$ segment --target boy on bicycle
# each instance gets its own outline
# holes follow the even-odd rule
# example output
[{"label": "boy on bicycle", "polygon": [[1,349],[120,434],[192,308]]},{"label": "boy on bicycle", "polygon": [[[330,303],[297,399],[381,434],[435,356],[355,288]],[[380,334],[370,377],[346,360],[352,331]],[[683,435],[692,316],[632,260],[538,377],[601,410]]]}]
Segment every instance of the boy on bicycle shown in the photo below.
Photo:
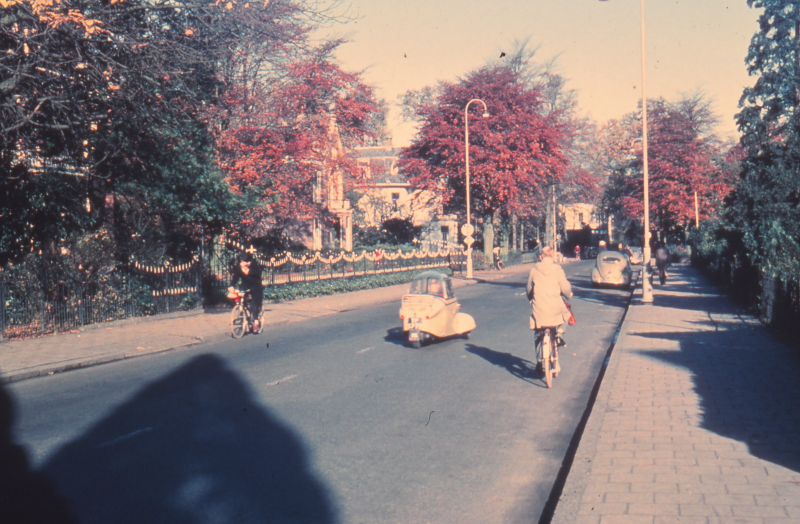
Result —
[{"label": "boy on bicycle", "polygon": [[238,265],[233,268],[232,273],[231,289],[235,288],[240,281],[242,289],[249,292],[251,299],[250,306],[253,323],[254,333],[260,332],[260,315],[262,307],[263,297],[262,270],[260,266],[251,253],[246,252],[241,257]]}]

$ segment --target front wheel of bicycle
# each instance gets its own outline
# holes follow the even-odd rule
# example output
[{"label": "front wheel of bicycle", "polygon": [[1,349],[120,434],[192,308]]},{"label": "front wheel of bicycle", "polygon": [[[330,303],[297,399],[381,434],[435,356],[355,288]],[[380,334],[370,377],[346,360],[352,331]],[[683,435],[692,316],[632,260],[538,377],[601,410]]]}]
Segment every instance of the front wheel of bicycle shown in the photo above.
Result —
[{"label": "front wheel of bicycle", "polygon": [[247,323],[245,310],[241,304],[237,304],[233,309],[231,313],[231,331],[232,337],[237,339],[242,338],[246,330]]},{"label": "front wheel of bicycle", "polygon": [[545,380],[547,388],[552,388],[552,370],[551,365],[550,358],[545,358],[543,362],[543,369],[545,377]]},{"label": "front wheel of bicycle", "polygon": [[552,340],[550,333],[546,332],[542,337],[541,343],[542,353],[542,364],[547,388],[552,388],[552,365],[551,361],[553,348],[552,345]]}]

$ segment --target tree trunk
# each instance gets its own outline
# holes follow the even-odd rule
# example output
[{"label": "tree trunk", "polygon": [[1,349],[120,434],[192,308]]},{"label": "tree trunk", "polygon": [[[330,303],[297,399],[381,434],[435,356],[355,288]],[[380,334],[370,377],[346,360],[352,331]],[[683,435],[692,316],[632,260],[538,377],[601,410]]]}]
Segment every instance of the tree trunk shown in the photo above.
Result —
[{"label": "tree trunk", "polygon": [[512,226],[507,222],[502,224],[501,229],[500,235],[500,239],[501,255],[505,258],[507,258],[509,252],[510,242],[510,238],[509,231]]},{"label": "tree trunk", "polygon": [[483,225],[484,255],[486,258],[487,262],[490,266],[493,262],[493,255],[492,251],[494,246],[494,225],[493,221],[494,217],[493,213],[487,213],[484,218]]},{"label": "tree trunk", "polygon": [[518,234],[517,233],[517,216],[512,214],[511,219],[511,232],[510,245],[512,250],[518,250],[517,245]]}]

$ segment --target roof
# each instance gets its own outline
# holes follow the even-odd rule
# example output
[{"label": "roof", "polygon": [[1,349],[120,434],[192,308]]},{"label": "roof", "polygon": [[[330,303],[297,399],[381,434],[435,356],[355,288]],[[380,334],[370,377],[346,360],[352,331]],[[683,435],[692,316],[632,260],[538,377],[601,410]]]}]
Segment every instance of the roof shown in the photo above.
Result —
[{"label": "roof", "polygon": [[415,276],[413,280],[433,278],[437,277],[443,280],[449,278],[449,276],[439,272],[430,270],[421,273]]}]

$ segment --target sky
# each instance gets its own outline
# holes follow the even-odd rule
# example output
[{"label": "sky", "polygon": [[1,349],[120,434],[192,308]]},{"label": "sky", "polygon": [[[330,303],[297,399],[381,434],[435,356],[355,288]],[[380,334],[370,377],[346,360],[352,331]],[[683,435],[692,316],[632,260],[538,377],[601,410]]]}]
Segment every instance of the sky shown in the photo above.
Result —
[{"label": "sky", "polygon": [[[567,87],[577,91],[580,112],[601,123],[636,110],[642,95],[641,34],[641,2],[637,0],[495,0],[491,2],[472,0],[349,0],[349,13],[355,20],[326,29],[326,35],[344,36],[349,40],[336,54],[345,70],[362,71],[364,80],[376,88],[376,94],[395,106],[400,94],[444,81],[454,81],[513,48],[513,41],[529,39],[530,45],[539,48],[536,56],[540,62],[556,58],[556,72],[568,80]],[[743,88],[753,85],[755,79],[747,74],[745,60],[750,40],[758,28],[757,20],[762,10],[748,8],[746,0],[645,0],[646,97],[675,100],[683,93],[704,92],[720,120],[719,135],[737,136],[734,117]],[[389,120],[394,146],[407,146],[415,132],[414,124],[402,123],[398,108],[393,106]]]}]

